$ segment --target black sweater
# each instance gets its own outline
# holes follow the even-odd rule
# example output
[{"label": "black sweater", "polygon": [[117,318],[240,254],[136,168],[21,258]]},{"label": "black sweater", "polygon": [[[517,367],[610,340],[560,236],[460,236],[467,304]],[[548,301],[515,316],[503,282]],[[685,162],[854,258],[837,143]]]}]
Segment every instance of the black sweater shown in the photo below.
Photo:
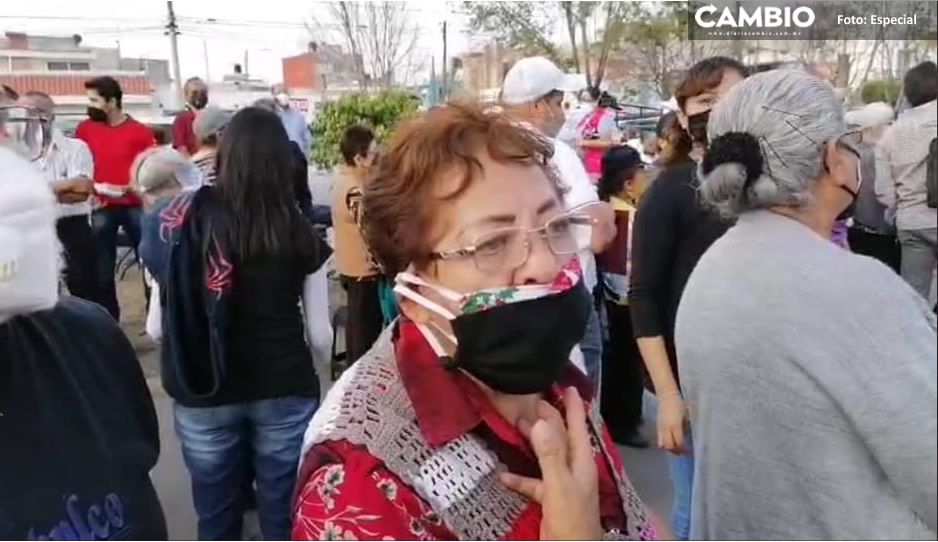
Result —
[{"label": "black sweater", "polygon": [[115,539],[136,540],[167,539],[166,526],[160,504],[149,476],[159,455],[159,431],[154,404],[133,348],[115,321],[100,306],[75,298],[64,297],[53,309],[15,317],[0,324],[0,540],[100,540]]},{"label": "black sweater", "polygon": [[697,192],[696,163],[688,161],[667,166],[650,186],[640,202],[633,227],[632,266],[630,280],[629,301],[636,338],[664,336],[675,380],[678,376],[673,338],[675,320],[680,299],[690,275],[700,258],[713,242],[725,233],[729,225],[700,203]]}]

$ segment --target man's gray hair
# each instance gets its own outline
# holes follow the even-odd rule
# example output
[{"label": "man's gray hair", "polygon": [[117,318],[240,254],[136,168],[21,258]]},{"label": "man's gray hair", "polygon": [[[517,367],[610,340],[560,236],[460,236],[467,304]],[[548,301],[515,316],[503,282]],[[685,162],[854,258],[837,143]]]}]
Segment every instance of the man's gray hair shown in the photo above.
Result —
[{"label": "man's gray hair", "polygon": [[253,107],[255,107],[266,110],[270,112],[277,113],[277,105],[273,98],[260,98],[253,103]]},{"label": "man's gray hair", "polygon": [[732,160],[716,165],[707,175],[700,171],[702,198],[725,216],[734,217],[746,211],[777,206],[803,206],[812,203],[811,190],[823,171],[824,143],[842,136],[845,131],[844,111],[840,101],[830,85],[802,71],[796,70],[774,70],[752,76],[740,83],[712,109],[708,124],[708,137],[711,145],[707,152],[712,153],[721,135],[732,133],[744,133],[753,136],[761,151],[762,174],[747,183],[747,165]]},{"label": "man's gray hair", "polygon": [[201,179],[197,169],[193,164],[174,149],[167,147],[154,147],[138,155],[131,168],[132,177],[132,184],[135,191],[141,194],[153,194],[175,189],[195,189],[201,184]]}]

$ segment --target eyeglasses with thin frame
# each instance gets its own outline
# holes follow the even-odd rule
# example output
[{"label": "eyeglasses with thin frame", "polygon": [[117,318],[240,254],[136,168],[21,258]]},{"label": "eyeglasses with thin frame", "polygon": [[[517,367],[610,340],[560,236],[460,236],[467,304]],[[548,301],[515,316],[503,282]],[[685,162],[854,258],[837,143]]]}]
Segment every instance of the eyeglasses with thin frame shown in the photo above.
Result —
[{"label": "eyeglasses with thin frame", "polygon": [[430,253],[431,260],[451,260],[472,258],[477,269],[484,273],[492,273],[515,269],[524,264],[530,255],[532,244],[530,240],[532,235],[543,239],[552,253],[558,256],[572,255],[589,247],[595,220],[582,207],[550,219],[540,228],[507,227],[494,229],[474,236],[468,245],[457,249]]}]

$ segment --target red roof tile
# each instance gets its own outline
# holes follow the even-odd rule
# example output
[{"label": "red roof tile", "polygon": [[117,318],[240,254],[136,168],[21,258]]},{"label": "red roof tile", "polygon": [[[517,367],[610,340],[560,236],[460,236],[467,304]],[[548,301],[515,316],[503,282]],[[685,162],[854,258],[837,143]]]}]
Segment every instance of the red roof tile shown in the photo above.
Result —
[{"label": "red roof tile", "polygon": [[[75,73],[77,74],[32,75],[0,74],[0,84],[6,84],[21,94],[31,90],[37,90],[53,96],[72,96],[85,94],[84,83],[97,76],[86,73]],[[152,93],[153,87],[148,77],[144,75],[118,75],[116,77],[125,95],[148,95]]]}]

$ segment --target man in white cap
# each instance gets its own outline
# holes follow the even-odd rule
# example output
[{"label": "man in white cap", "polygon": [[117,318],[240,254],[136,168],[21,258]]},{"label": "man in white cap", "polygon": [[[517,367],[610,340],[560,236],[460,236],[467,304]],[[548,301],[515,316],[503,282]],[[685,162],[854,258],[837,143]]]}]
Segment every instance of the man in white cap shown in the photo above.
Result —
[{"label": "man in white cap", "polygon": [[32,163],[44,152],[39,110],[12,103],[0,94],[0,433],[3,437],[0,458],[0,539],[24,539],[166,539],[165,519],[149,475],[159,454],[159,431],[152,399],[132,345],[114,320],[101,306],[75,297],[58,297],[59,245],[56,232],[57,209],[52,189]]},{"label": "man in white cap", "polygon": [[[594,184],[590,180],[578,155],[570,146],[555,138],[566,120],[562,105],[565,92],[578,92],[587,86],[582,75],[565,73],[552,62],[544,57],[527,57],[516,62],[506,75],[503,83],[501,100],[511,116],[531,129],[551,139],[554,145],[554,154],[551,160],[561,179],[566,184],[565,205],[568,210],[581,207],[594,218],[592,250],[579,254],[583,268],[585,285],[592,291],[598,286],[594,253],[602,253],[616,236],[614,213],[609,205],[599,200]],[[584,337],[580,344],[587,372],[598,387],[602,353],[602,335],[598,313],[593,311]]]}]

